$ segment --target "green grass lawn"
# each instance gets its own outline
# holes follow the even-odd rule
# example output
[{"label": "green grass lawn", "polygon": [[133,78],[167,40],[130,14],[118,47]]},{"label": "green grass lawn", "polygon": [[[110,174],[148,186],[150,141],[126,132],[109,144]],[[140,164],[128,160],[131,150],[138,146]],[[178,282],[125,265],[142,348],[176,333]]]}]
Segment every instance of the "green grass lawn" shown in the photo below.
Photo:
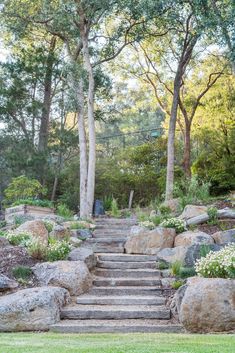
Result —
[{"label": "green grass lawn", "polygon": [[178,334],[79,334],[34,333],[5,333],[0,335],[0,353],[92,353],[235,353],[235,335],[200,335]]}]

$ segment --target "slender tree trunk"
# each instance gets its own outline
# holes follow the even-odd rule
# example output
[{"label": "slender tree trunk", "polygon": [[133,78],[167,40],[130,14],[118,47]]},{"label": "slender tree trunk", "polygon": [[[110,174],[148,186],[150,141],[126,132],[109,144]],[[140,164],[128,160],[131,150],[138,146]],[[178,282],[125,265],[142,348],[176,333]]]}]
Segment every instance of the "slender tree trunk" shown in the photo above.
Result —
[{"label": "slender tree trunk", "polygon": [[185,127],[184,146],[184,150],[183,165],[186,177],[191,178],[191,124],[188,120],[187,123],[185,120]]},{"label": "slender tree trunk", "polygon": [[51,197],[51,201],[54,201],[55,199],[56,192],[58,183],[58,176],[56,175],[54,179],[53,188]]},{"label": "slender tree trunk", "polygon": [[50,44],[49,52],[46,65],[46,71],[44,83],[44,91],[43,106],[43,110],[41,120],[39,135],[38,149],[41,153],[42,151],[44,154],[47,148],[48,140],[49,128],[50,112],[51,106],[52,84],[52,80],[53,66],[54,60],[53,56],[55,48],[56,43],[56,39],[57,38],[53,37]]},{"label": "slender tree trunk", "polygon": [[84,65],[86,70],[88,74],[89,83],[88,94],[88,123],[89,145],[89,157],[88,166],[87,189],[87,216],[91,216],[93,212],[94,197],[95,183],[95,178],[96,156],[96,137],[95,130],[94,107],[94,80],[93,69],[90,61],[90,57],[88,45],[88,39],[86,33],[83,32],[83,49]]},{"label": "slender tree trunk", "polygon": [[165,200],[169,200],[173,198],[174,178],[174,170],[175,148],[175,134],[177,115],[179,100],[179,96],[181,80],[181,72],[182,71],[178,70],[174,81],[174,89],[173,100],[171,109],[170,122],[168,132],[167,158],[167,170],[166,185],[166,189]]}]

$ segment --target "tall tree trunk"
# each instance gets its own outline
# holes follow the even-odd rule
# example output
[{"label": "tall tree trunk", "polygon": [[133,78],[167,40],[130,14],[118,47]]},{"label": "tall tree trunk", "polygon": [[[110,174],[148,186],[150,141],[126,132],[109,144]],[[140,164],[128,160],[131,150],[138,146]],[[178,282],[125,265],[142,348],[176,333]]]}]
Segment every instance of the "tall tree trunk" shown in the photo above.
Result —
[{"label": "tall tree trunk", "polygon": [[166,185],[166,189],[165,200],[169,200],[173,198],[174,178],[174,170],[175,148],[175,134],[177,115],[179,100],[179,96],[181,80],[181,70],[178,70],[174,81],[174,89],[173,100],[171,110],[170,120],[168,132],[167,158],[167,170]]},{"label": "tall tree trunk", "polygon": [[96,137],[95,130],[94,107],[94,80],[93,69],[90,61],[90,57],[88,45],[88,39],[87,34],[83,31],[83,49],[84,65],[86,70],[88,74],[89,83],[88,94],[88,123],[89,145],[89,157],[88,166],[87,189],[87,216],[91,216],[93,212],[94,197],[95,183],[95,178],[96,156]]},{"label": "tall tree trunk", "polygon": [[48,140],[49,128],[50,112],[51,106],[52,84],[52,78],[54,59],[54,52],[56,43],[56,39],[54,36],[51,40],[50,44],[49,53],[47,58],[46,69],[44,84],[43,110],[42,114],[40,127],[39,136],[38,148],[39,152],[45,153],[45,152],[47,148]]},{"label": "tall tree trunk", "polygon": [[184,145],[184,150],[183,165],[186,177],[191,178],[191,124],[189,121],[185,121],[185,126]]},{"label": "tall tree trunk", "polygon": [[87,150],[87,143],[85,127],[84,106],[84,100],[83,83],[82,78],[78,85],[77,91],[78,111],[78,132],[79,136],[80,158],[80,217],[85,218],[88,216],[87,195],[87,183],[88,173]]}]

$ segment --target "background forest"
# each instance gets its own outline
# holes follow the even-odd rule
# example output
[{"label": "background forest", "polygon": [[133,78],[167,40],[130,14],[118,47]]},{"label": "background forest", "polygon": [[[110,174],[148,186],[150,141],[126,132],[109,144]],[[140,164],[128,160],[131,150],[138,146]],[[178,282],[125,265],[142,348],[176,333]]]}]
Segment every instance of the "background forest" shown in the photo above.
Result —
[{"label": "background forest", "polygon": [[[233,0],[182,1],[172,0],[81,1],[6,0],[1,6],[1,46],[2,50],[0,66],[0,200],[4,202],[4,191],[13,178],[24,175],[31,179],[37,179],[44,187],[43,198],[67,205],[72,211],[77,211],[82,195],[87,195],[87,205],[93,204],[93,199],[102,199],[107,207],[114,196],[121,208],[127,208],[130,190],[134,190],[134,205],[147,206],[152,200],[177,197],[186,192],[191,176],[201,185],[209,184],[211,196],[223,195],[235,189],[235,8]],[[91,195],[95,178],[95,196]]]}]

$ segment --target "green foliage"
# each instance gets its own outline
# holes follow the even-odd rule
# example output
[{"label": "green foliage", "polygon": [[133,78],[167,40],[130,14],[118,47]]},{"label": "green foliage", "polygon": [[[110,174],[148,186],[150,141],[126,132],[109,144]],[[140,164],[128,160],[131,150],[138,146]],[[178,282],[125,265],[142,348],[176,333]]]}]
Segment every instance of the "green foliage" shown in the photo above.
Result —
[{"label": "green foliage", "polygon": [[70,225],[70,229],[76,230],[77,229],[87,229],[87,228],[83,223],[79,222],[74,222]]},{"label": "green foliage", "polygon": [[7,222],[3,220],[4,221],[0,221],[0,228],[4,228],[6,226]]},{"label": "green foliage", "polygon": [[159,209],[160,212],[163,217],[169,217],[171,214],[171,210],[167,205],[166,207],[163,203],[162,205],[160,205],[158,209]]},{"label": "green foliage", "polygon": [[179,276],[182,265],[182,262],[177,260],[178,261],[176,261],[170,265],[170,268],[172,275],[177,276]]},{"label": "green foliage", "polygon": [[29,278],[32,274],[32,269],[28,267],[24,266],[19,266],[14,268],[13,267],[12,273],[14,277],[18,280],[20,279],[24,280],[28,280]]},{"label": "green foliage", "polygon": [[159,270],[164,270],[169,269],[169,265],[163,261],[159,261],[158,265],[157,263],[158,266],[157,266]]},{"label": "green foliage", "polygon": [[211,250],[210,251],[210,246],[207,244],[201,244],[200,249],[200,253],[199,251],[200,255],[200,259],[202,257],[206,257],[207,255]]},{"label": "green foliage", "polygon": [[117,200],[113,198],[112,200],[111,207],[111,213],[110,211],[111,216],[119,218],[121,215],[121,213],[118,207],[118,205]]},{"label": "green foliage", "polygon": [[53,202],[52,202],[48,200],[30,199],[31,198],[27,199],[20,199],[14,202],[11,206],[16,206],[25,204],[26,205],[34,206],[43,207],[53,208]]},{"label": "green foliage", "polygon": [[216,207],[210,207],[207,209],[207,213],[209,217],[209,219],[207,223],[211,225],[217,225],[218,223],[218,211]]},{"label": "green foliage", "polygon": [[207,203],[210,199],[210,194],[209,192],[210,188],[210,184],[211,183],[207,182],[200,181],[196,175],[193,175],[191,179],[184,180],[184,182],[180,184],[176,184],[174,192],[175,196],[180,198],[180,205],[182,209],[187,205],[190,204],[194,204],[200,202],[202,202]]},{"label": "green foliage", "polygon": [[53,261],[63,260],[67,259],[68,255],[71,250],[72,247],[71,246],[67,241],[63,240],[64,241],[59,241],[53,240],[51,239],[48,246],[47,251],[46,258],[47,260],[52,262]]},{"label": "green foliage", "polygon": [[17,215],[19,216],[14,216],[13,221],[14,221],[14,225],[17,227],[26,222],[27,221],[33,220],[33,217],[26,215]]},{"label": "green foliage", "polygon": [[184,279],[185,278],[192,277],[196,275],[196,271],[195,271],[194,267],[181,267],[179,273],[179,277]]},{"label": "green foliage", "polygon": [[137,218],[139,222],[144,222],[149,220],[149,215],[145,212],[142,211],[140,207],[137,207],[135,211]]},{"label": "green foliage", "polygon": [[176,218],[170,218],[162,221],[160,225],[163,227],[168,228],[174,228],[176,231],[176,233],[181,233],[185,231],[186,230],[185,226],[185,222],[183,220]]},{"label": "green foliage", "polygon": [[220,250],[221,251],[216,252],[210,251],[206,256],[196,261],[195,270],[200,276],[212,278],[235,278],[235,244],[230,244],[225,247]]},{"label": "green foliage", "polygon": [[177,281],[174,281],[171,285],[173,289],[177,290],[178,289],[183,285],[184,285],[184,281],[180,280],[175,280]]},{"label": "green foliage", "polygon": [[59,204],[57,207],[57,213],[58,215],[67,219],[71,218],[73,216],[73,212],[64,204]]},{"label": "green foliage", "polygon": [[11,183],[8,186],[5,190],[5,194],[6,200],[7,203],[11,203],[15,202],[20,199],[23,199],[36,198],[40,195],[44,195],[46,193],[46,189],[35,179],[30,179],[23,175],[12,179]]},{"label": "green foliage", "polygon": [[43,243],[38,239],[33,238],[30,242],[29,242],[27,246],[27,250],[29,254],[29,255],[38,260],[46,260],[47,254],[47,245]]},{"label": "green foliage", "polygon": [[9,244],[15,245],[26,246],[29,241],[30,241],[31,237],[31,235],[25,232],[19,233],[10,232],[6,232],[4,235],[8,241],[11,243]]},{"label": "green foliage", "polygon": [[54,225],[54,224],[49,221],[43,221],[44,224],[49,234],[53,229]]},{"label": "green foliage", "polygon": [[111,208],[113,197],[111,196],[105,196],[103,200],[104,210],[107,211],[111,210]]},{"label": "green foliage", "polygon": [[157,215],[153,216],[151,216],[150,219],[152,223],[156,226],[157,226],[162,222],[163,218],[161,216]]},{"label": "green foliage", "polygon": [[155,227],[154,223],[150,221],[143,221],[145,222],[141,222],[140,221],[139,226],[146,228],[150,230],[153,230]]}]

